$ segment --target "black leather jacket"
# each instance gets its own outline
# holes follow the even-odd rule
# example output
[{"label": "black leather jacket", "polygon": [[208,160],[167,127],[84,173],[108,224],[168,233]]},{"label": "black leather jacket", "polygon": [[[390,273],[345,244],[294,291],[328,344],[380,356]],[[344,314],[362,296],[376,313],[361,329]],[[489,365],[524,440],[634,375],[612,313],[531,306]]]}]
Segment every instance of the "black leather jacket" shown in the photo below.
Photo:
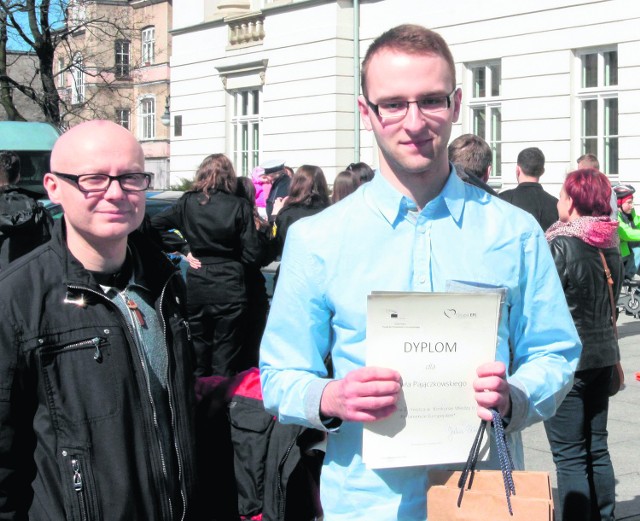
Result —
[{"label": "black leather jacket", "polygon": [[[0,519],[61,521],[66,520],[194,520],[195,457],[194,450],[192,359],[185,316],[183,280],[160,251],[135,231],[128,241],[143,269],[145,286],[152,292],[168,350],[168,381],[171,425],[158,426],[151,399],[147,372],[124,317],[65,246],[64,227],[57,224],[51,241],[16,261],[0,275],[0,473]],[[179,470],[180,497],[170,506],[157,432],[159,428],[170,429],[174,435],[175,455]]]},{"label": "black leather jacket", "polygon": [[[620,359],[619,348],[613,329],[610,299],[601,259],[596,248],[575,237],[560,236],[553,239],[549,244],[565,293],[568,305],[583,345],[583,349],[577,370],[593,369],[615,365]],[[614,282],[613,289],[615,302],[619,294],[622,281],[622,263],[618,248],[603,249],[608,267],[611,271]]]}]

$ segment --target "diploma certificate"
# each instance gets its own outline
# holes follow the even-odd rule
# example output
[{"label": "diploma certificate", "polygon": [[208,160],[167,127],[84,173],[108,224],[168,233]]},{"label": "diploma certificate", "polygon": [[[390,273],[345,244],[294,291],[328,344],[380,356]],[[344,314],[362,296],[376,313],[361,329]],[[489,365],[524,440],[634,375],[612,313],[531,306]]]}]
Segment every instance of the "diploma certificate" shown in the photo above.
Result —
[{"label": "diploma certificate", "polygon": [[363,461],[370,469],[465,462],[479,425],[473,388],[477,366],[495,360],[497,333],[500,311],[500,294],[491,292],[476,293],[372,293],[368,298],[367,335],[367,366],[387,367],[396,370],[402,375],[403,387],[397,410],[389,417],[383,420],[364,424],[363,439]]}]

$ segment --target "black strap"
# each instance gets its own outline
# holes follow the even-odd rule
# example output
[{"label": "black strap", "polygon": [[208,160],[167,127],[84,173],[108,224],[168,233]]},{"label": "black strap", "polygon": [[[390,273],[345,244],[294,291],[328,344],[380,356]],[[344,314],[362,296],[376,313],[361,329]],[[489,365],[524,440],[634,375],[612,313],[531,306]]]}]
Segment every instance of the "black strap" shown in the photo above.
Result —
[{"label": "black strap", "polygon": [[605,275],[607,281],[607,285],[610,299],[611,309],[611,316],[614,332],[616,339],[618,338],[617,328],[615,314],[616,307],[612,288],[614,283],[611,273],[606,261],[603,251],[601,249],[597,249],[599,254],[602,262]]},{"label": "black strap", "polygon": [[[510,497],[516,494],[512,473],[514,467],[513,462],[505,435],[501,416],[496,410],[492,410],[492,422],[496,441],[497,451],[504,483],[506,501],[510,515],[513,515],[512,507]],[[488,422],[482,419],[471,449],[470,453],[459,480],[458,485],[460,492],[458,497],[457,506],[460,508],[462,501],[465,489],[471,489],[484,433]]]}]

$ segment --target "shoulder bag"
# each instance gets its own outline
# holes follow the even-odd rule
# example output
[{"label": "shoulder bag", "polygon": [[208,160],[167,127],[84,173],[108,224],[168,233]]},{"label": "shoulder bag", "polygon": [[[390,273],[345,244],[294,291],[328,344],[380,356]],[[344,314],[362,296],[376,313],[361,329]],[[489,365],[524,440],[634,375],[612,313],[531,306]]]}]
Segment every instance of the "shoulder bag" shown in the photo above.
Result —
[{"label": "shoulder bag", "polygon": [[[603,265],[605,276],[607,280],[607,284],[610,300],[612,314],[611,318],[615,337],[618,339],[618,336],[615,313],[616,307],[612,288],[614,283],[602,249],[597,249]],[[611,381],[609,389],[609,396],[613,396],[624,387],[624,373],[619,360],[614,367]]]}]

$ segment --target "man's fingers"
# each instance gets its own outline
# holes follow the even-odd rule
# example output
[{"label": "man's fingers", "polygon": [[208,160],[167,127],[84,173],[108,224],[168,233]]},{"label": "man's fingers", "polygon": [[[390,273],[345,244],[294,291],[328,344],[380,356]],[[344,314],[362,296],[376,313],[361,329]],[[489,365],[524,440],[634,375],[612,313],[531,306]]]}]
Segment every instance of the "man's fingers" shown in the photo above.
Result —
[{"label": "man's fingers", "polygon": [[480,378],[495,376],[502,378],[506,378],[506,367],[503,362],[493,361],[495,362],[490,362],[480,365],[477,369],[477,376]]},{"label": "man's fingers", "polygon": [[344,391],[345,398],[374,397],[380,397],[390,395],[397,395],[401,390],[401,384],[395,381],[379,381],[356,382],[345,382]]},{"label": "man's fingers", "polygon": [[507,382],[502,378],[498,376],[490,376],[488,377],[478,378],[474,380],[473,385],[474,391],[478,392],[487,391],[500,391],[508,386]]},{"label": "man's fingers", "polygon": [[347,375],[346,379],[362,382],[375,381],[393,381],[401,383],[401,375],[396,371],[388,368],[372,367],[364,367],[352,371]]},{"label": "man's fingers", "polygon": [[386,407],[378,409],[356,411],[352,411],[350,415],[350,421],[361,422],[372,422],[380,420],[385,418],[392,414],[396,409],[396,405],[391,405]]}]

